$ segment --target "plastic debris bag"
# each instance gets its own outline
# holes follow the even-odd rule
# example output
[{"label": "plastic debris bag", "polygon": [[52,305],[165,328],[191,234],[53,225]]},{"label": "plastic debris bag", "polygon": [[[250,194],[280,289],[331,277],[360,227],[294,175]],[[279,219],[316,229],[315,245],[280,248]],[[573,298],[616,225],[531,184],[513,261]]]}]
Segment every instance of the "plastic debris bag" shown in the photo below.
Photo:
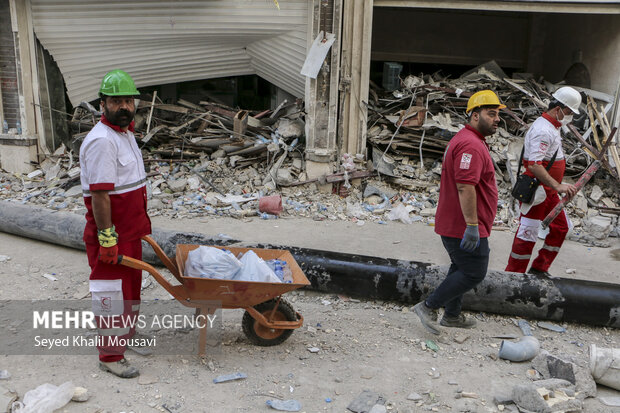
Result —
[{"label": "plastic debris bag", "polygon": [[29,391],[24,395],[23,402],[14,402],[12,409],[13,413],[52,413],[56,410],[66,405],[73,397],[75,386],[69,381],[57,386],[47,383],[39,386],[35,389]]},{"label": "plastic debris bag", "polygon": [[234,279],[236,280],[242,281],[265,282],[278,283],[282,282],[268,264],[253,251],[250,250],[246,252],[240,260],[243,265],[241,270]]},{"label": "plastic debris bag", "polygon": [[188,277],[208,278],[217,279],[229,280],[233,279],[242,268],[243,264],[229,251],[207,246],[202,246],[189,252],[185,265],[184,275]]},{"label": "plastic debris bag", "polygon": [[407,224],[411,224],[412,222],[410,217],[409,216],[409,210],[403,204],[399,204],[399,205],[393,208],[388,214],[388,218],[393,221],[395,220],[399,220],[404,223]]}]

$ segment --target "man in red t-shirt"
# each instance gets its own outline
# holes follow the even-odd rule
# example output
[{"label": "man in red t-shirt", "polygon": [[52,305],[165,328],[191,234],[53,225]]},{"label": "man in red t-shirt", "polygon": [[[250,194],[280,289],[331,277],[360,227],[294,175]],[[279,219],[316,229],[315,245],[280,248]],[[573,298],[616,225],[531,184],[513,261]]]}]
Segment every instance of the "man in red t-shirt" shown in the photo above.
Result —
[{"label": "man in red t-shirt", "polygon": [[[439,199],[435,222],[435,232],[441,236],[442,242],[450,257],[451,265],[443,282],[423,301],[414,306],[414,310],[427,330],[434,334],[440,334],[439,324],[446,327],[469,328],[475,326],[475,320],[466,318],[461,312],[462,296],[481,282],[486,276],[490,251],[488,241],[496,213],[498,197],[494,166],[485,137],[495,133],[499,123],[499,110],[505,107],[494,92],[485,89],[472,95],[468,102],[469,123],[452,138],[444,154],[441,178]],[[445,310],[442,320],[437,324],[438,310],[443,306]]]}]

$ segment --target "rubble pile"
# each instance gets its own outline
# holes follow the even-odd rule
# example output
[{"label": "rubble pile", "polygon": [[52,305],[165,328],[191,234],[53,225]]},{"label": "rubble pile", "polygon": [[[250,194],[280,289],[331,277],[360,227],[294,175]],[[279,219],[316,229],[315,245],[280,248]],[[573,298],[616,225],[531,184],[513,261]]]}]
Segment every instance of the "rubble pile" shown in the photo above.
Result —
[{"label": "rubble pile", "polygon": [[[385,181],[398,187],[421,192],[431,196],[431,202],[437,202],[437,192],[432,190],[439,185],[442,155],[450,140],[466,123],[465,111],[469,97],[478,90],[493,89],[507,107],[500,112],[501,122],[497,134],[486,138],[496,167],[500,201],[496,223],[514,227],[518,214],[517,205],[510,195],[515,179],[524,136],[530,124],[539,117],[546,108],[558,86],[544,81],[538,82],[527,74],[516,74],[511,80],[494,61],[466,72],[459,79],[451,79],[435,74],[410,75],[401,80],[401,88],[389,92],[373,86],[369,105],[368,138],[374,166]],[[616,137],[607,154],[605,166],[566,209],[576,229],[571,238],[594,244],[605,244],[598,241],[618,234],[617,228],[620,200],[618,196],[620,164]],[[584,90],[586,96],[583,113],[575,118],[572,126],[563,130],[564,142],[563,146],[567,162],[565,181],[574,183],[593,160],[598,158],[605,139],[612,132],[606,117],[612,106],[613,97],[596,91]]]},{"label": "rubble pile", "polygon": [[[139,144],[149,154],[145,158],[145,162],[156,162],[163,160],[217,159],[226,158],[231,167],[241,167],[254,164],[271,159],[285,148],[292,152],[304,135],[304,123],[300,103],[289,103],[285,101],[273,111],[264,111],[253,116],[246,110],[235,111],[223,105],[202,101],[200,105],[180,99],[177,105],[156,103],[156,94],[151,102],[140,101],[135,117],[135,134]],[[76,153],[82,140],[102,114],[89,104],[84,102],[75,110],[70,128],[75,132],[73,136],[72,148]]]},{"label": "rubble pile", "polygon": [[[175,104],[165,104],[154,98],[141,101],[136,114],[136,137],[143,153],[148,178],[149,214],[175,217],[214,216],[277,218],[259,211],[259,198],[277,193],[283,197],[283,217],[300,216],[318,220],[351,220],[362,226],[367,221],[382,223],[393,221],[408,223],[419,221],[433,226],[439,191],[442,155],[450,139],[466,123],[465,110],[468,98],[474,92],[485,88],[494,89],[508,108],[500,112],[502,120],[497,134],[487,138],[496,167],[500,200],[495,225],[496,229],[515,229],[519,215],[518,203],[510,196],[525,131],[546,107],[557,85],[538,82],[525,75],[509,79],[496,64],[490,63],[473,70],[454,80],[435,75],[405,76],[401,88],[392,92],[372,88],[369,106],[368,139],[373,167],[369,168],[363,160],[345,153],[331,175],[309,180],[304,170],[304,115],[301,102],[284,102],[273,111],[254,112],[234,109],[210,102],[191,103],[181,99]],[[41,162],[38,169],[27,175],[18,176],[0,172],[0,198],[41,205],[58,210],[83,210],[77,155],[80,143],[101,115],[91,104],[83,103],[76,109],[70,123],[74,139],[67,147],[62,146]],[[620,235],[618,216],[620,209],[617,145],[614,141],[604,166],[565,209],[574,226],[570,238],[593,245],[607,246],[606,237]],[[585,91],[590,96],[584,115],[573,120],[575,127],[565,131],[564,147],[567,160],[567,181],[574,182],[593,160],[610,130],[606,117],[613,99],[599,92]],[[332,194],[319,191],[322,183],[333,183]]]}]

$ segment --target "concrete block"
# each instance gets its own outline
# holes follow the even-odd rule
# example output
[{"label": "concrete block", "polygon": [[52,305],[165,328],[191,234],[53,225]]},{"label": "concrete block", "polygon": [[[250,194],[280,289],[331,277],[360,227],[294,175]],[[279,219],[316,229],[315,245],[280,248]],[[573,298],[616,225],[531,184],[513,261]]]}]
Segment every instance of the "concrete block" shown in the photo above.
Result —
[{"label": "concrete block", "polygon": [[332,193],[332,184],[321,184],[320,179],[322,176],[332,174],[332,167],[330,163],[326,162],[319,162],[308,160],[306,162],[306,171],[308,180],[319,179],[319,183],[318,185],[320,192],[327,193]]},{"label": "concrete block", "polygon": [[577,360],[555,356],[544,350],[542,350],[537,357],[532,360],[532,367],[538,371],[545,379],[555,378],[567,380],[575,385],[575,389],[579,398],[592,397],[596,397],[596,384],[590,373],[588,363],[583,360]]},{"label": "concrete block", "polygon": [[592,188],[590,195],[590,197],[594,202],[598,202],[603,196],[604,194],[600,187],[598,185],[594,185]]},{"label": "concrete block", "polygon": [[14,173],[25,174],[32,172],[35,168],[30,162],[37,162],[37,141],[33,138],[25,138],[22,136],[1,134],[0,137],[0,168],[8,172]]},{"label": "concrete block", "polygon": [[612,219],[609,217],[598,215],[590,216],[584,220],[583,224],[587,232],[591,235],[598,239],[606,239],[610,233],[613,228],[612,223]]},{"label": "concrete block", "polygon": [[567,395],[562,389],[571,389],[575,387],[569,382],[561,379],[548,379],[515,386],[513,389],[512,396],[516,405],[521,409],[537,413],[549,413],[571,411],[569,412],[582,411],[582,400]]},{"label": "concrete block", "polygon": [[284,139],[296,138],[304,136],[305,127],[305,123],[300,119],[290,120],[285,118],[281,118],[279,122],[277,130]]},{"label": "concrete block", "polygon": [[173,180],[171,179],[167,181],[167,183],[170,189],[175,193],[182,192],[185,188],[188,182],[187,179],[181,179]]}]

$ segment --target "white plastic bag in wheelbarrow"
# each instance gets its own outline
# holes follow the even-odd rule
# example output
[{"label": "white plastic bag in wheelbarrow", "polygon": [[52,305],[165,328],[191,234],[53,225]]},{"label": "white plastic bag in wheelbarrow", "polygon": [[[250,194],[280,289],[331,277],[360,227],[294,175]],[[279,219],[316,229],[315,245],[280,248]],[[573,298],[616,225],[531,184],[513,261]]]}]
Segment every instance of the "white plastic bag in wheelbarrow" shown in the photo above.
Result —
[{"label": "white plastic bag in wheelbarrow", "polygon": [[229,280],[233,279],[242,268],[243,264],[229,251],[207,246],[202,246],[189,252],[187,258],[185,265],[185,276],[191,277],[206,278]]},{"label": "white plastic bag in wheelbarrow", "polygon": [[244,281],[263,282],[280,283],[281,281],[267,263],[254,252],[250,250],[245,253],[240,260],[244,266],[235,278],[235,280]]}]

